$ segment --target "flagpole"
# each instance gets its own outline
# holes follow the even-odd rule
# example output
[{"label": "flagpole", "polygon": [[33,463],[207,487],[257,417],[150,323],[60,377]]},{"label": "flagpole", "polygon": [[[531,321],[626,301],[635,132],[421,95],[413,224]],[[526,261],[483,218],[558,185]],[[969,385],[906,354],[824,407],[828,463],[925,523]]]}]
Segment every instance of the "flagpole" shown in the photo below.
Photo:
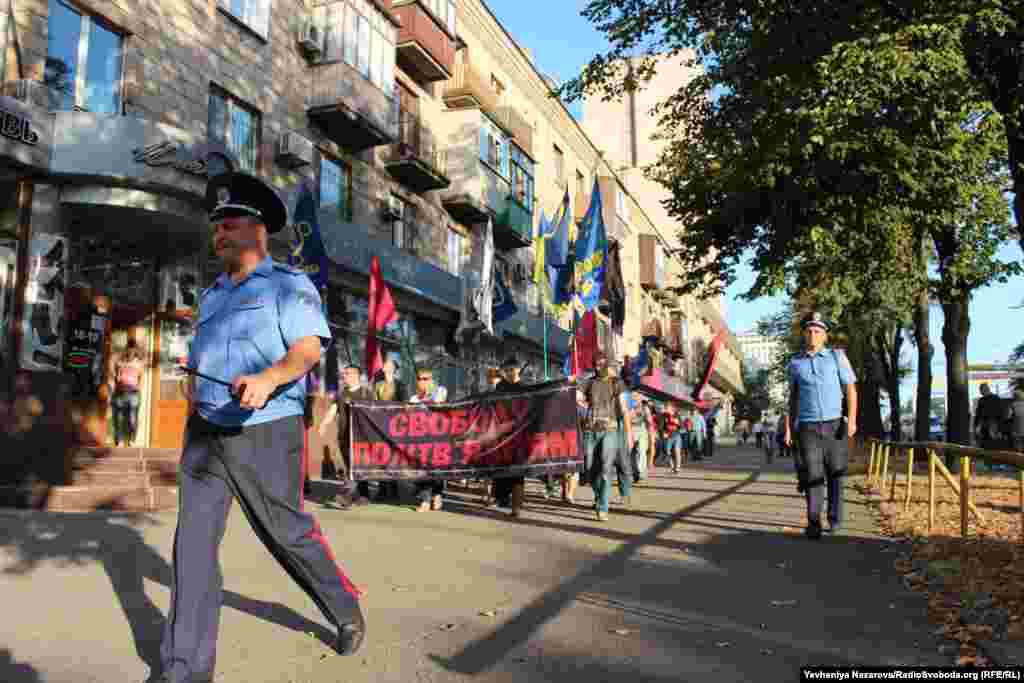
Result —
[{"label": "flagpole", "polygon": [[544,364],[544,371],[545,381],[550,379],[549,373],[548,354],[548,331],[547,308],[544,304],[542,295],[542,302],[543,328],[543,342]]}]

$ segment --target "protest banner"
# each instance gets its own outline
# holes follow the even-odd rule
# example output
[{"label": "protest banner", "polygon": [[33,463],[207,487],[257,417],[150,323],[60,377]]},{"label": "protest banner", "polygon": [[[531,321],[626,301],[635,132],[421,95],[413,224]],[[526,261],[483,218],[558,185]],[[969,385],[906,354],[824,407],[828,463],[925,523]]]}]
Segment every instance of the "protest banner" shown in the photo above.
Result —
[{"label": "protest banner", "polygon": [[435,479],[491,478],[513,476],[538,476],[576,471],[582,463],[583,454],[578,445],[576,387],[566,380],[526,386],[521,392],[478,395],[454,402],[434,404],[412,404],[389,402],[353,401],[350,413],[352,478],[358,480]]}]

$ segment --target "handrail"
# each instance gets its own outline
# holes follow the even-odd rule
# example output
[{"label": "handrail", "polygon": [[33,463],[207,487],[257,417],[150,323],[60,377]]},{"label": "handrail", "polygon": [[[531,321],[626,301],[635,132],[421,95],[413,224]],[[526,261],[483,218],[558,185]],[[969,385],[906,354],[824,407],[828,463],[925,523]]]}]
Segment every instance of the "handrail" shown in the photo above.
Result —
[{"label": "handrail", "polygon": [[[870,437],[865,440],[865,445],[870,451],[868,470],[868,487],[879,485],[879,490],[886,485],[890,455],[895,448],[897,454],[904,450],[907,457],[905,510],[909,509],[912,494],[914,457],[915,451],[922,450],[927,454],[929,466],[929,532],[933,530],[935,513],[935,474],[939,473],[959,497],[961,511],[961,537],[968,536],[968,512],[973,513],[980,523],[985,524],[984,518],[970,498],[970,481],[971,459],[1017,467],[1019,474],[1019,495],[1021,516],[1024,523],[1024,453],[980,448],[942,442],[926,441],[913,441],[895,442]],[[960,459],[959,484],[945,466],[940,455],[957,455]],[[896,472],[892,478],[892,497],[895,498]]]}]

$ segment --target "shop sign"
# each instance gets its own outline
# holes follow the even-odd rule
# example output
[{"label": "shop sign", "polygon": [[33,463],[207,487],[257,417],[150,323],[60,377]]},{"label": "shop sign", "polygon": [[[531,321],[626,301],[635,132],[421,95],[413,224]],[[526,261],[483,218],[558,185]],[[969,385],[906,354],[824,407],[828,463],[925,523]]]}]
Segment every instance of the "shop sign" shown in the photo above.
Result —
[{"label": "shop sign", "polygon": [[39,136],[37,132],[32,129],[31,122],[27,117],[22,117],[12,113],[0,110],[0,133],[4,136],[31,146],[35,146],[39,141]]},{"label": "shop sign", "polygon": [[131,150],[135,162],[142,163],[152,167],[169,166],[184,172],[205,177],[207,173],[207,163],[205,159],[192,157],[186,148],[184,157],[179,153],[183,146],[171,141],[164,141]]}]

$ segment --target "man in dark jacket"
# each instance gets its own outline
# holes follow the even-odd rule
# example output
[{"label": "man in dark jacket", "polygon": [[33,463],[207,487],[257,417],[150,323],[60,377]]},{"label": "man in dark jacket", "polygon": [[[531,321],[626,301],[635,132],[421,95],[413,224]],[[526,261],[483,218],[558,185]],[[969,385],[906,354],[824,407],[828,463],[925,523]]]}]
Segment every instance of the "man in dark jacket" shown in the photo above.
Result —
[{"label": "man in dark jacket", "polygon": [[[512,509],[510,515],[517,518],[521,516],[521,512],[525,490],[525,477],[515,477],[495,478],[494,483],[494,496],[498,506]],[[515,356],[509,356],[502,365],[502,370],[504,377],[495,388],[495,393],[509,393],[521,389],[521,367]]]}]

